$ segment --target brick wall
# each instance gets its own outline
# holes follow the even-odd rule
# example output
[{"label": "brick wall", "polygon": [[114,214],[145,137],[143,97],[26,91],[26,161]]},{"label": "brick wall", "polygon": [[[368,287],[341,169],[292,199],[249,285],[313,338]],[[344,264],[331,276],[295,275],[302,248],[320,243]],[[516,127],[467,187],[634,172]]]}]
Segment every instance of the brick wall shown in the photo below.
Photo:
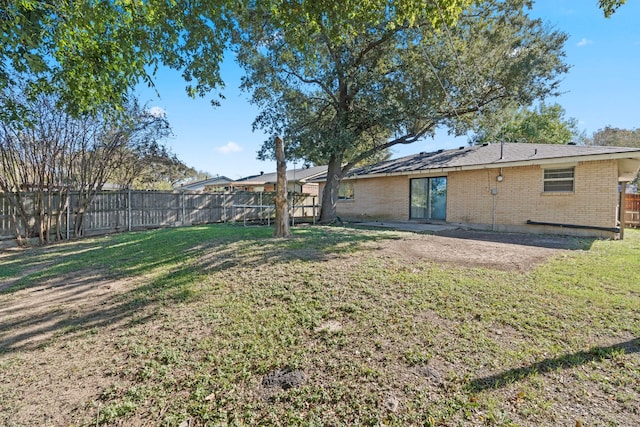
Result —
[{"label": "brick wall", "polygon": [[[526,221],[573,224],[611,228],[616,226],[618,197],[617,188],[617,161],[582,162],[575,165],[574,193],[543,193],[543,167],[537,166],[502,168],[503,182],[496,181],[501,169],[491,169],[455,172],[450,172],[447,176],[447,222],[470,224],[492,228],[506,231],[532,231],[544,233],[552,233],[600,235],[610,237],[612,233],[603,233],[551,227],[527,226]],[[338,201],[337,212],[341,218],[364,220],[409,220],[409,176],[388,177],[359,179],[354,180],[354,200]],[[412,175],[412,179],[430,175]],[[492,189],[498,190],[496,195],[492,195]]]},{"label": "brick wall", "polygon": [[372,178],[351,180],[354,184],[354,200],[338,200],[337,205],[337,215],[343,218],[363,220],[396,219],[408,220],[409,212],[409,179],[405,176],[398,176],[394,177]]},{"label": "brick wall", "polygon": [[[604,227],[615,227],[618,198],[617,164],[614,160],[603,162],[582,162],[575,166],[574,193],[543,193],[543,168],[538,166],[509,168],[502,169],[503,182],[496,181],[500,169],[458,172],[450,174],[448,180],[447,221],[477,224],[493,224],[495,214],[495,224],[522,226],[528,220],[543,222],[571,224]],[[497,195],[492,195],[492,189],[497,190]]]}]

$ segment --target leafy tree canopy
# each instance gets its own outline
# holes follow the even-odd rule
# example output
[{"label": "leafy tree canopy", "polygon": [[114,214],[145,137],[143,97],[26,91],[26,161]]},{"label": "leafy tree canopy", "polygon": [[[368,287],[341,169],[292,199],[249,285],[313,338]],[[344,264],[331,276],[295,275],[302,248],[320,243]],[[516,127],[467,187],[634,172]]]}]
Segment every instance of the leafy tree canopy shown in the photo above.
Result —
[{"label": "leafy tree canopy", "polygon": [[[225,14],[231,1],[219,0],[204,2],[148,0],[126,0],[104,1],[73,0],[64,2],[51,2],[44,0],[0,0],[0,89],[10,88],[18,82],[29,81],[30,91],[35,94],[55,92],[68,111],[76,114],[93,110],[103,105],[113,109],[125,104],[131,89],[142,80],[152,85],[152,75],[161,63],[183,71],[190,94],[203,94],[221,84],[219,65],[228,37],[229,20]],[[5,105],[4,118],[19,119],[19,107],[3,99]]]},{"label": "leafy tree canopy", "polygon": [[[559,75],[568,70],[563,61],[565,34],[551,30],[540,21],[527,16],[528,0],[482,1],[463,10],[453,26],[443,19],[441,2],[437,2],[409,21],[399,24],[393,9],[375,24],[361,31],[338,31],[342,21],[318,20],[317,33],[305,39],[303,45],[288,42],[288,27],[279,26],[277,22],[255,20],[245,29],[237,58],[247,71],[242,87],[252,93],[252,101],[262,109],[253,126],[273,135],[284,135],[290,155],[316,163],[329,164],[328,181],[323,194],[322,220],[330,220],[335,214],[335,203],[339,181],[354,165],[394,145],[412,143],[432,134],[436,126],[445,126],[461,135],[478,125],[478,111],[490,114],[516,102],[522,106],[556,93]],[[265,158],[273,154],[273,137],[264,142],[260,155]]]},{"label": "leafy tree canopy", "polygon": [[577,119],[573,118],[565,118],[565,110],[558,104],[548,105],[544,103],[540,103],[537,108],[529,109],[523,107],[506,109],[493,116],[484,119],[480,129],[469,141],[471,145],[497,141],[553,144],[566,144],[570,142],[582,142],[584,138],[583,132],[579,131]]},{"label": "leafy tree canopy", "polygon": [[626,3],[626,0],[599,0],[599,6],[603,11],[606,18],[610,17],[618,8]]},{"label": "leafy tree canopy", "polygon": [[[258,2],[249,1],[215,0],[205,2],[146,0],[86,1],[49,2],[45,0],[0,0],[0,90],[18,81],[30,80],[35,93],[55,91],[70,111],[83,112],[103,105],[122,106],[131,88],[142,80],[153,86],[152,75],[163,64],[183,71],[190,95],[203,95],[222,85],[219,70],[219,64],[233,28],[240,23],[243,29],[255,22],[253,30],[261,26],[267,35],[277,35],[308,55],[312,55],[318,38],[328,38],[333,44],[345,42],[374,28],[392,30],[398,27],[428,25],[439,29],[443,23],[452,24],[472,0],[347,0],[337,1],[269,0]],[[599,6],[608,17],[627,0],[598,0]],[[19,107],[4,99],[1,115],[17,120],[21,117]],[[268,33],[274,29],[282,31]]]},{"label": "leafy tree canopy", "polygon": [[462,11],[474,2],[473,0],[345,0],[341,1],[327,0],[306,1],[302,0],[271,0],[252,3],[243,10],[241,26],[245,29],[250,28],[252,32],[251,36],[256,37],[256,31],[269,38],[275,30],[285,43],[303,51],[308,47],[310,53],[315,49],[315,45],[308,43],[309,39],[318,38],[329,39],[332,43],[339,44],[374,28],[382,28],[392,30],[398,27],[422,25],[427,22],[434,27],[438,27],[445,23],[450,25],[454,23]]},{"label": "leafy tree canopy", "polygon": [[606,126],[605,128],[597,130],[591,137],[587,139],[586,143],[590,145],[605,146],[640,147],[640,128],[634,129],[623,129]]},{"label": "leafy tree canopy", "polygon": [[[256,2],[248,0],[212,0],[204,2],[185,0],[129,0],[99,1],[77,0],[54,2],[43,0],[0,0],[0,91],[18,82],[29,80],[34,94],[54,92],[68,111],[76,114],[102,107],[113,109],[124,104],[132,88],[141,81],[153,86],[153,75],[159,66],[165,65],[182,71],[190,96],[202,96],[222,85],[219,66],[233,31],[242,30],[249,19],[270,20],[276,27],[286,29],[286,41],[303,49],[309,39],[321,33],[335,40],[365,31],[370,23],[382,23],[391,26],[415,22],[423,10],[438,10],[438,14],[432,14],[433,24],[450,19],[472,0],[442,0],[438,3],[424,0],[356,0],[334,1],[272,0]],[[4,119],[20,120],[20,105],[11,104],[9,99],[2,99]]]}]

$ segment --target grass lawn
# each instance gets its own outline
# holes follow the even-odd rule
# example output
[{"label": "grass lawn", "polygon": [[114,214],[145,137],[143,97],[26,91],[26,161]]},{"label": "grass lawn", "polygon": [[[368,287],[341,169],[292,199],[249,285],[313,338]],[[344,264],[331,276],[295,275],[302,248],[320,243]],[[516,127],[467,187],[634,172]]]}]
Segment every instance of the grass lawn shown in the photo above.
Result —
[{"label": "grass lawn", "polygon": [[434,236],[398,232],[326,227],[295,227],[292,239],[272,240],[270,228],[215,225],[113,235],[39,248],[0,252],[0,426],[62,425],[186,426],[221,425],[623,426],[640,426],[640,232],[627,229],[625,241],[578,242],[572,250],[554,250],[543,262],[528,270],[437,263],[427,256],[408,258],[403,250],[408,242],[429,242]]}]

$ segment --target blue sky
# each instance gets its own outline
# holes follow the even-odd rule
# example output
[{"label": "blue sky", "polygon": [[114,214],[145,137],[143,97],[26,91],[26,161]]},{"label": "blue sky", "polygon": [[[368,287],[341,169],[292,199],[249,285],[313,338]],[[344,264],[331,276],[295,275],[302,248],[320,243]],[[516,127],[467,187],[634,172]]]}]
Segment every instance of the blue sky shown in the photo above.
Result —
[{"label": "blue sky", "polygon": [[[560,97],[548,99],[547,103],[559,103],[566,111],[566,116],[578,119],[579,127],[590,136],[593,132],[608,125],[615,127],[632,129],[640,126],[640,1],[631,1],[623,6],[609,19],[605,19],[595,0],[539,0],[534,3],[531,15],[542,19],[554,28],[566,33],[570,36],[565,48],[566,62],[573,67],[564,77],[560,88],[563,93]],[[193,99],[186,95],[184,82],[179,73],[171,70],[161,70],[156,79],[156,87],[160,94],[160,99],[150,90],[142,87],[138,93],[140,99],[151,107],[158,107],[165,110],[175,135],[167,142],[179,158],[192,167],[234,179],[258,173],[275,171],[275,162],[256,160],[256,154],[265,137],[261,132],[252,132],[252,121],[259,111],[247,101],[249,95],[238,91],[241,70],[235,65],[232,58],[227,58],[221,70],[226,87],[223,92],[226,98],[220,107],[211,107],[209,98]],[[422,151],[452,148],[466,144],[466,137],[455,139],[442,130],[434,137],[413,144],[392,149],[394,158]]]}]

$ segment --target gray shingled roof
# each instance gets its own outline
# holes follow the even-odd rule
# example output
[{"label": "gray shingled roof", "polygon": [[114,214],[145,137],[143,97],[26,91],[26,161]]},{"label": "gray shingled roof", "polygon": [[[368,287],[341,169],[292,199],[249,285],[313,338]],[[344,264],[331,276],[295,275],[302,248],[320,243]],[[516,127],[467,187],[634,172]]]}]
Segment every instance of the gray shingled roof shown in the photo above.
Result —
[{"label": "gray shingled roof", "polygon": [[225,184],[232,182],[232,180],[225,176],[215,176],[217,177],[207,178],[207,179],[180,185],[181,186],[175,187],[180,190],[199,190],[203,189],[206,185]]},{"label": "gray shingled roof", "polygon": [[[287,170],[287,180],[293,182],[305,182],[319,175],[326,174],[327,170],[327,166],[316,166],[312,167]],[[246,177],[236,180],[235,183],[249,184],[256,185],[256,184],[261,185],[267,183],[275,183],[277,180],[277,172],[268,173]]]},{"label": "gray shingled roof", "polygon": [[616,158],[631,158],[640,159],[640,148],[564,145],[550,144],[510,143],[495,143],[487,145],[466,147],[450,150],[440,150],[436,152],[425,152],[379,163],[369,166],[352,170],[348,175],[349,177],[375,175],[397,174],[422,171],[449,169],[469,169],[481,167],[503,167],[522,163],[539,164],[552,163],[560,160],[575,161],[609,157]]}]

